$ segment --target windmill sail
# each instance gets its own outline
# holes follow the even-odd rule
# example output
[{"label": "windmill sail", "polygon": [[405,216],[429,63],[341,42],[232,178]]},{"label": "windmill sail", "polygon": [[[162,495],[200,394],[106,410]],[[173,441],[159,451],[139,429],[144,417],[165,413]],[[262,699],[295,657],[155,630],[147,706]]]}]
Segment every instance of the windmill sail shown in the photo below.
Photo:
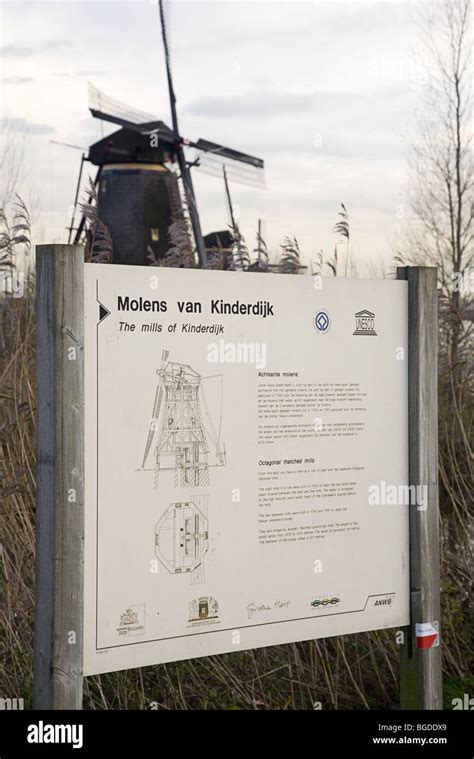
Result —
[{"label": "windmill sail", "polygon": [[255,168],[264,169],[264,161],[261,159],[233,149],[200,138],[197,142],[189,142],[190,146],[223,159],[229,159],[247,164]]},{"label": "windmill sail", "polygon": [[266,188],[265,172],[263,168],[239,162],[214,153],[205,153],[197,152],[195,157],[199,159],[195,167],[201,172],[221,179],[224,166],[228,177],[233,182],[241,184],[253,186],[260,188]]},{"label": "windmill sail", "polygon": [[124,103],[109,96],[89,82],[89,108],[94,115],[100,118],[117,119],[117,123],[125,122],[128,124],[139,125],[157,120],[156,116],[131,107]]},{"label": "windmill sail", "polygon": [[125,128],[131,129],[142,134],[148,134],[157,133],[165,139],[174,141],[174,136],[172,131],[161,121],[151,114],[143,112],[109,96],[89,82],[89,109],[94,117],[117,124]]},{"label": "windmill sail", "polygon": [[265,187],[264,160],[201,138],[196,142],[188,142],[189,146],[194,148],[199,159],[196,166],[204,173],[214,176],[221,177],[224,166],[228,176],[232,181],[259,187]]},{"label": "windmill sail", "polygon": [[[137,109],[108,95],[89,81],[89,109],[94,117],[107,121],[137,132],[143,135],[157,133],[161,139],[175,145],[181,145],[195,150],[199,160],[197,167],[205,173],[215,176],[222,176],[222,168],[225,163],[229,177],[233,180],[240,183],[261,186],[265,186],[264,171],[264,161],[259,158],[202,138],[195,141],[179,138],[174,133],[168,126],[154,115]],[[175,98],[173,88],[170,97]]]}]

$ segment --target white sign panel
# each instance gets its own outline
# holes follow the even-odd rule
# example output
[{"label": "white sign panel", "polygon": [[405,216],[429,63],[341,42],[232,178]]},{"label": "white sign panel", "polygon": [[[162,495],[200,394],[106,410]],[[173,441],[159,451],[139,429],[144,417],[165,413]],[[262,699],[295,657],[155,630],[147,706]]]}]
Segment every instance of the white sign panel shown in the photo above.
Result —
[{"label": "white sign panel", "polygon": [[85,626],[85,675],[193,657],[409,624],[408,511],[407,326],[407,283],[399,281],[316,279],[312,277],[85,264],[86,496]]}]

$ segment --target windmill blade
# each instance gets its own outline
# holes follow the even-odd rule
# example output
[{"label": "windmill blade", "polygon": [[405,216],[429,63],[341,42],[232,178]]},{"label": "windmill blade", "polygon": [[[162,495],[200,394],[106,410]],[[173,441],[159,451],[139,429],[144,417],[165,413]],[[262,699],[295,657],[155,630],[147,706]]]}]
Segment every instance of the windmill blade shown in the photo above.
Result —
[{"label": "windmill blade", "polygon": [[165,58],[165,63],[172,120],[173,128],[177,135],[179,133],[176,108],[176,97],[173,83],[171,67],[171,59],[169,39],[169,3],[164,0],[159,0],[159,12],[163,46]]},{"label": "windmill blade", "polygon": [[68,244],[70,244],[72,233],[74,229],[75,215],[78,202],[81,183],[83,169],[85,158],[85,153],[83,153],[81,159],[81,160],[75,195],[73,207],[73,211],[71,219],[71,223],[69,228],[68,237]]},{"label": "windmill blade", "polygon": [[84,152],[88,149],[87,148],[60,141],[54,140],[49,140],[49,143],[74,149],[80,150]]},{"label": "windmill blade", "polygon": [[156,133],[164,139],[168,141],[173,142],[175,138],[173,132],[163,122],[159,120],[153,115],[133,108],[122,102],[110,97],[89,82],[89,109],[94,117],[106,121],[114,123],[142,134],[151,134]]},{"label": "windmill blade", "polygon": [[119,125],[120,126],[129,129],[142,135],[146,135],[157,134],[164,140],[171,143],[175,143],[175,137],[172,131],[162,122],[158,120],[137,125],[124,119],[90,109],[92,115],[96,118]]},{"label": "windmill blade", "polygon": [[212,154],[223,159],[230,160],[250,165],[255,168],[263,170],[264,168],[264,161],[261,159],[250,155],[200,138],[197,142],[190,141],[186,143],[191,147],[203,152]]},{"label": "windmill blade", "polygon": [[241,163],[231,159],[227,159],[213,153],[196,152],[197,163],[196,168],[201,172],[221,179],[224,166],[229,180],[242,184],[260,188],[266,188],[265,174],[264,170],[248,164]]},{"label": "windmill blade", "polygon": [[179,130],[176,103],[176,99],[171,70],[171,63],[168,30],[168,26],[166,18],[166,11],[169,6],[163,0],[159,0],[159,12],[165,58],[166,70],[173,130],[176,136],[177,148],[176,152],[189,213],[198,255],[200,266],[203,267],[207,265],[207,253],[203,238],[191,174],[185,160],[183,148],[183,142],[179,136]]},{"label": "windmill blade", "polygon": [[231,225],[234,235],[234,236],[239,233],[238,225],[235,218],[231,196],[229,186],[227,173],[225,165],[223,167],[223,176],[229,213],[231,221]]},{"label": "windmill blade", "polygon": [[116,119],[120,121],[124,121],[128,124],[140,125],[146,123],[152,122],[157,120],[156,116],[133,108],[122,102],[110,97],[89,82],[89,109],[103,115],[100,118],[108,117],[108,120]]},{"label": "windmill blade", "polygon": [[224,166],[229,178],[238,183],[265,188],[264,161],[256,157],[200,138],[197,142],[186,141],[185,144],[193,148],[198,159],[196,166],[204,173],[215,176],[221,177]]}]

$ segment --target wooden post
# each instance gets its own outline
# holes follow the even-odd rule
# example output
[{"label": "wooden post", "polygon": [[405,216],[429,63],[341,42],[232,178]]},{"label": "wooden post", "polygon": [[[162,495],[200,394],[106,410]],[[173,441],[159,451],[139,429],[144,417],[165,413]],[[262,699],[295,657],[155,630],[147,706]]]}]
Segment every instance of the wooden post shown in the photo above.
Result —
[{"label": "wooden post", "polygon": [[405,631],[405,640],[401,652],[401,708],[406,709],[443,709],[441,661],[441,647],[417,648],[416,626],[425,623],[440,627],[439,513],[438,508],[438,401],[437,388],[438,320],[437,269],[432,267],[399,267],[396,278],[408,281],[408,320],[409,436],[409,485],[427,487],[427,502],[425,511],[417,505],[410,505],[410,589],[411,625]]},{"label": "wooden post", "polygon": [[36,586],[33,705],[35,709],[82,709],[84,488],[84,463],[83,294],[84,250],[81,245],[43,245],[36,248],[37,273],[37,484],[36,529]]}]

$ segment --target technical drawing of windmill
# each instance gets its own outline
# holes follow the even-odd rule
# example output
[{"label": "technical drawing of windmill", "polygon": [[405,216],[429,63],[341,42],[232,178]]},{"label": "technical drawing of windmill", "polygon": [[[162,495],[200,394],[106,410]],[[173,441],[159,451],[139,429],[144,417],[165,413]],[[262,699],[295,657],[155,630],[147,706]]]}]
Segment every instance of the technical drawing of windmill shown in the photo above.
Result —
[{"label": "technical drawing of windmill", "polygon": [[[92,145],[87,158],[83,154],[76,192],[74,211],[77,205],[84,160],[98,166],[95,180],[98,216],[109,230],[113,245],[113,263],[123,264],[148,265],[150,254],[159,259],[164,257],[169,247],[168,230],[173,220],[189,216],[201,267],[207,263],[207,249],[212,247],[216,236],[226,234],[213,232],[203,238],[190,167],[195,166],[208,173],[222,177],[222,164],[233,179],[245,183],[262,184],[264,163],[261,159],[201,138],[196,141],[185,139],[179,132],[175,92],[172,78],[169,47],[163,4],[160,0],[159,8],[172,122],[172,128],[152,115],[138,111],[106,95],[90,84],[89,109],[95,118],[118,124],[121,128]],[[84,214],[76,229],[73,214],[68,243],[75,229],[74,243],[80,242],[85,231],[86,218]],[[185,149],[192,148],[196,151],[191,161],[185,156]],[[179,167],[180,188],[178,181],[177,167]],[[89,203],[94,199],[91,193]]]},{"label": "technical drawing of windmill", "polygon": [[208,548],[208,521],[205,511],[205,507],[200,502],[207,499],[206,495],[201,497],[193,497],[193,501],[172,503],[158,521],[155,528],[155,554],[170,574],[176,575],[190,573],[191,577],[191,584],[197,584],[205,581],[204,570],[204,558]]},{"label": "technical drawing of windmill", "polygon": [[[159,381],[156,390],[151,422],[146,443],[142,466],[144,470],[156,432],[157,434],[155,453],[155,476],[154,487],[157,488],[160,472],[174,469],[174,487],[191,487],[209,484],[209,467],[226,465],[225,447],[220,443],[220,435],[222,419],[222,407],[219,422],[219,428],[216,434],[202,385],[202,376],[188,365],[174,362],[168,361],[169,351],[163,350],[161,367],[157,371]],[[213,454],[215,464],[209,464],[209,438],[216,448]],[[202,399],[208,425],[204,424],[201,408]]]}]

